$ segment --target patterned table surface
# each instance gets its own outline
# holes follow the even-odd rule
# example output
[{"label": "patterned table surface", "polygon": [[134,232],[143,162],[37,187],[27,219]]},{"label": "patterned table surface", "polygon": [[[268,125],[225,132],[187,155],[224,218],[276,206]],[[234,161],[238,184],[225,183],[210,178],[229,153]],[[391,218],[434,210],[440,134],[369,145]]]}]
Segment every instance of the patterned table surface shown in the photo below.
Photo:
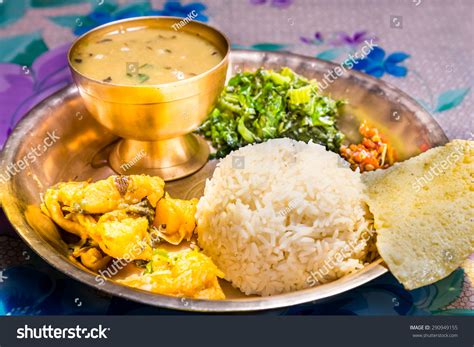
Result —
[{"label": "patterned table surface", "polygon": [[[357,68],[361,71],[392,83],[419,101],[437,120],[449,138],[473,139],[473,97],[472,92],[474,45],[474,4],[471,0],[447,2],[442,0],[239,0],[165,1],[59,0],[0,0],[0,148],[14,126],[35,104],[71,82],[66,60],[68,46],[74,38],[96,26],[118,19],[146,15],[168,15],[185,17],[194,10],[198,15],[197,20],[208,22],[227,33],[235,47],[296,52],[338,62],[362,46],[365,40],[373,39],[378,46]],[[65,276],[43,261],[21,241],[1,211],[0,214],[0,315],[37,314],[178,314],[174,311],[146,306],[106,295]],[[389,273],[359,288],[324,301],[267,312],[277,314],[436,315],[474,315],[474,255],[447,278],[432,285],[412,291],[405,290]]]}]

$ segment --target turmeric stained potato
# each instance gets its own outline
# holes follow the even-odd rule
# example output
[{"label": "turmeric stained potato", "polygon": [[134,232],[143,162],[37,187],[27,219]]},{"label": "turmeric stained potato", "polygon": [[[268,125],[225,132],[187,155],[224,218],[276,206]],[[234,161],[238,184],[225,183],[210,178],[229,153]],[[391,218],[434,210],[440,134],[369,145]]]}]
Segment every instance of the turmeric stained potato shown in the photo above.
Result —
[{"label": "turmeric stained potato", "polygon": [[157,247],[162,243],[178,245],[184,240],[190,241],[193,236],[196,225],[195,218],[197,199],[188,200],[174,199],[167,194],[164,197],[164,182],[161,178],[142,175],[136,176],[113,176],[93,183],[87,182],[76,182],[60,183],[47,190],[44,196],[41,210],[63,229],[79,237],[79,242],[70,244],[71,256],[93,271],[98,271],[107,267],[113,259],[120,259],[147,267],[142,273],[119,281],[124,284],[162,294],[208,299],[224,299],[224,295],[218,281],[223,275],[210,258],[196,250],[170,253],[170,257],[163,255],[165,251]]}]

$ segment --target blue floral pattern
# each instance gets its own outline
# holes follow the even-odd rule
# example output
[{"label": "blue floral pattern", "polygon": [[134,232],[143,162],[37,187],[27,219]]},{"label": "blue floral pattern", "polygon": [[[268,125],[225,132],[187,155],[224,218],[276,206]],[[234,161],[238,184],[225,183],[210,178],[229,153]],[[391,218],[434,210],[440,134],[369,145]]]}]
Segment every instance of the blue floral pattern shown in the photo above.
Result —
[{"label": "blue floral pattern", "polygon": [[380,78],[386,73],[396,77],[404,77],[407,75],[408,69],[404,66],[400,64],[411,56],[410,55],[401,51],[392,53],[386,57],[385,51],[379,47],[374,47],[374,49],[369,53],[367,57],[357,61],[354,65],[353,69],[362,71],[375,77]]},{"label": "blue floral pattern", "polygon": [[81,35],[94,28],[112,21],[134,17],[147,16],[172,16],[184,18],[194,11],[196,15],[194,19],[198,21],[207,22],[208,18],[205,14],[206,6],[199,2],[195,2],[184,5],[179,1],[167,1],[162,9],[153,9],[151,5],[148,1],[140,2],[122,6],[117,5],[115,2],[108,1],[99,6],[95,6],[92,12],[85,16],[72,14],[72,15],[50,17],[50,20],[59,25],[69,27],[72,29],[75,35]]},{"label": "blue floral pattern", "polygon": [[[426,110],[435,114],[449,110],[461,104],[464,99],[470,92],[471,88],[461,88],[459,89],[453,89],[447,90],[442,93],[438,95],[436,102],[431,105],[426,101],[419,99],[418,101]],[[429,89],[430,94],[432,89]]]}]

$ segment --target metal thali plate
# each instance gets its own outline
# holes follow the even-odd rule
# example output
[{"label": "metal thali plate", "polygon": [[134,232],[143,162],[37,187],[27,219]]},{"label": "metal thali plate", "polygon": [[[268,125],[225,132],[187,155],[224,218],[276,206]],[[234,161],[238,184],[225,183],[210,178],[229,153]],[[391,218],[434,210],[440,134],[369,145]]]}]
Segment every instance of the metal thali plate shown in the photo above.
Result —
[{"label": "metal thali plate", "polygon": [[[76,87],[71,85],[48,98],[33,108],[14,130],[2,151],[0,172],[6,172],[8,165],[27,159],[34,147],[39,149],[34,161],[30,158],[26,167],[16,172],[0,187],[2,206],[9,220],[26,243],[51,265],[71,277],[107,293],[150,305],[175,309],[205,312],[223,312],[252,311],[277,308],[324,299],[357,287],[374,279],[388,271],[379,259],[357,272],[330,283],[290,293],[268,297],[246,296],[227,284],[222,285],[228,299],[220,301],[184,299],[155,294],[123,286],[113,281],[97,281],[97,275],[70,259],[63,234],[39,209],[41,194],[49,187],[60,181],[102,179],[114,173],[106,163],[107,149],[117,138],[96,122],[85,109]],[[397,151],[400,161],[415,155],[425,149],[446,143],[447,139],[439,125],[417,102],[399,90],[379,80],[355,71],[348,71],[328,86],[324,92],[335,98],[345,98],[348,103],[338,125],[350,141],[357,139],[359,123],[365,118],[386,135]],[[254,70],[260,67],[276,69],[286,66],[307,77],[321,80],[325,73],[337,65],[309,57],[286,53],[237,50],[232,52],[229,75],[239,71]],[[210,161],[205,167],[192,176],[176,181],[167,183],[166,187],[172,196],[183,198],[198,197],[202,195],[206,179],[212,175],[216,161]],[[56,138],[56,142],[48,147],[44,142],[46,138]]]}]

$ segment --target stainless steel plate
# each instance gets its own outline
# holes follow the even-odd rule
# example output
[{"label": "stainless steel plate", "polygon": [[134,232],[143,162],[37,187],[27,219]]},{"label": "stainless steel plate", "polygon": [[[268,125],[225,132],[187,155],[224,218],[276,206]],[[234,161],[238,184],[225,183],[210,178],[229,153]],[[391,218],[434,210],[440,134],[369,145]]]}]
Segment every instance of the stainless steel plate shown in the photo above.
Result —
[{"label": "stainless steel plate", "polygon": [[[117,139],[96,122],[87,112],[75,86],[69,86],[37,105],[16,128],[6,144],[1,155],[0,173],[6,172],[8,165],[12,163],[28,162],[27,166],[15,173],[0,189],[3,208],[12,224],[21,236],[38,254],[55,267],[73,278],[111,294],[155,306],[184,310],[211,312],[251,311],[276,308],[323,299],[357,287],[387,272],[380,259],[355,273],[328,284],[286,294],[269,297],[246,297],[229,285],[223,285],[229,299],[222,301],[195,300],[158,295],[130,288],[108,280],[100,286],[94,274],[69,258],[63,236],[56,226],[39,211],[40,195],[50,186],[60,181],[96,179],[104,178],[114,173],[106,164],[108,146]],[[396,148],[400,160],[418,154],[421,148],[428,148],[446,143],[448,139],[433,118],[412,99],[399,90],[381,81],[351,70],[331,84],[325,91],[336,98],[343,98],[349,101],[339,124],[350,140],[358,139],[357,130],[361,119],[367,119],[387,135]],[[234,51],[231,56],[230,73],[262,67],[276,69],[287,66],[307,77],[321,80],[324,73],[336,66],[331,63],[293,54],[250,51]],[[170,194],[183,198],[198,197],[202,195],[206,178],[211,176],[216,163],[211,161],[195,175],[167,184]],[[60,138],[49,148],[43,141],[52,135]],[[36,147],[36,155],[30,155]]]}]

